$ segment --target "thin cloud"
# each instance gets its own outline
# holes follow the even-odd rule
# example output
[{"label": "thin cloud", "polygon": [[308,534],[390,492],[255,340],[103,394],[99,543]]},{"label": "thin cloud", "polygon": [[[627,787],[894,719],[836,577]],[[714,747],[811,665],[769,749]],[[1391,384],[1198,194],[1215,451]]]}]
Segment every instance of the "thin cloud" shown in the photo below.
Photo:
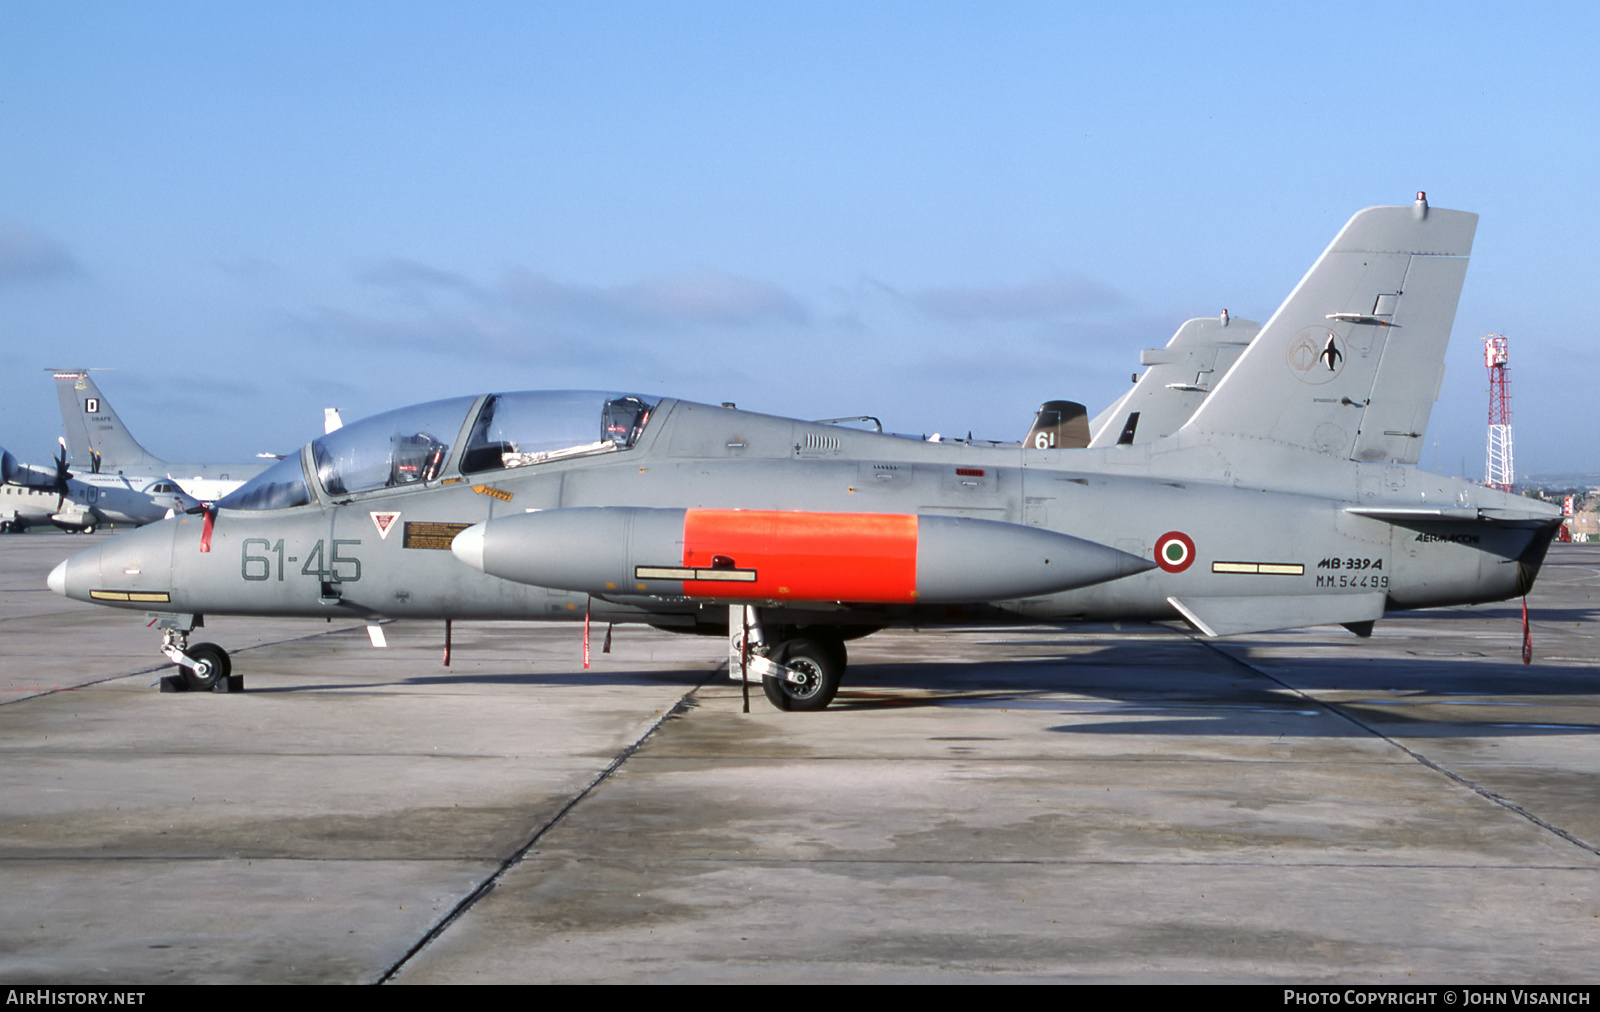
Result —
[{"label": "thin cloud", "polygon": [[516,330],[497,321],[470,314],[439,316],[431,314],[416,318],[398,319],[374,316],[336,307],[319,307],[301,321],[303,327],[313,335],[334,335],[354,344],[382,350],[387,353],[405,349],[446,354],[463,352],[504,354],[520,344]]},{"label": "thin cloud", "polygon": [[233,257],[221,257],[213,258],[212,263],[218,270],[237,280],[248,282],[277,275],[282,272],[275,264],[262,258],[246,255]]},{"label": "thin cloud", "polygon": [[694,328],[700,326],[753,327],[779,323],[807,323],[810,315],[801,301],[776,285],[708,269],[648,278],[628,284],[609,286],[563,282],[523,267],[512,268],[496,285],[482,285],[459,273],[398,257],[358,269],[354,278],[361,285],[388,293],[398,302],[426,308],[436,316],[472,316],[480,320],[491,318],[539,331],[554,331],[574,335],[631,330]]},{"label": "thin cloud", "polygon": [[357,270],[354,278],[362,284],[388,290],[411,301],[420,300],[429,292],[475,292],[475,286],[463,275],[404,258],[391,258]]},{"label": "thin cloud", "polygon": [[60,244],[15,222],[0,222],[0,284],[49,280],[82,276],[84,272],[74,257]]},{"label": "thin cloud", "polygon": [[568,323],[599,329],[621,325],[648,326],[757,326],[773,323],[805,323],[810,315],[800,301],[777,286],[708,269],[648,279],[622,286],[600,286],[563,283],[525,269],[516,269],[507,276],[500,289],[508,303],[533,318],[558,319]]},{"label": "thin cloud", "polygon": [[981,287],[945,287],[929,289],[902,296],[911,306],[928,315],[956,321],[1041,319],[1098,312],[1117,307],[1121,300],[1115,291],[1095,281],[1055,274],[1028,284]]}]

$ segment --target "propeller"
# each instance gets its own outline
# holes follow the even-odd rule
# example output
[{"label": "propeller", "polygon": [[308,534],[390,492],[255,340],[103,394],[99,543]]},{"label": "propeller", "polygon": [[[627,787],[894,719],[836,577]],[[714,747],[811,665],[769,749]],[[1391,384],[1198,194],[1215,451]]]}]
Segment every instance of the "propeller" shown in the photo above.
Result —
[{"label": "propeller", "polygon": [[69,469],[67,451],[64,439],[58,439],[59,447],[54,459],[55,469],[54,479],[51,487],[59,495],[65,497],[68,493],[68,482],[72,475]]}]

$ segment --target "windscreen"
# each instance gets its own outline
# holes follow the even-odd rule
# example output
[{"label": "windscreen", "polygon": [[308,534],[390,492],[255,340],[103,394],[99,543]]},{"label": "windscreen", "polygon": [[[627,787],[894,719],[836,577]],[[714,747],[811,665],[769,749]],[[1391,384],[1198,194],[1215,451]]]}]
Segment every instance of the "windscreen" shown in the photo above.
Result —
[{"label": "windscreen", "polygon": [[311,496],[302,467],[300,453],[296,452],[265,470],[217,502],[218,509],[263,510],[288,508],[311,503]]},{"label": "windscreen", "polygon": [[337,496],[431,482],[437,478],[474,397],[461,397],[402,408],[353,423],[315,440],[312,445],[317,477],[327,494]]}]

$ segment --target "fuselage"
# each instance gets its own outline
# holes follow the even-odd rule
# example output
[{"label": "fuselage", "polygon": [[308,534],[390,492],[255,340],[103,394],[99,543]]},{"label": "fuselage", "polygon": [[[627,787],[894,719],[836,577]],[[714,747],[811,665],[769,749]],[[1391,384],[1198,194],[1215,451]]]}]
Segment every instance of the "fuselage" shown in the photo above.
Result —
[{"label": "fuselage", "polygon": [[[416,426],[351,434],[394,456],[364,488],[339,473],[327,445],[302,451],[303,504],[180,516],[113,539],[66,562],[51,585],[70,596],[119,607],[190,614],[358,615],[373,618],[596,618],[705,629],[725,621],[728,603],[757,603],[779,621],[865,625],[983,621],[1061,621],[1084,618],[1215,621],[1223,631],[1272,601],[1290,601],[1291,625],[1362,621],[1386,610],[1497,600],[1526,592],[1554,528],[1538,504],[1400,465],[1313,462],[1278,482],[1206,479],[1213,458],[1141,447],[1043,451],[1014,444],[931,442],[673,400],[655,403],[633,438],[533,453],[482,436],[489,398],[477,398],[454,426],[432,425],[424,465],[398,464]],[[738,586],[625,584],[596,593],[493,576],[464,563],[450,549],[460,531],[531,512],[569,509],[719,511],[952,518],[1058,533],[1141,561],[1071,589],[1002,599],[940,600],[794,599],[768,587],[760,600],[741,598]],[[991,585],[1022,558],[971,558],[975,584]],[[573,565],[620,548],[575,539]],[[670,566],[694,565],[686,555],[628,561]],[[347,449],[350,474],[364,457]],[[849,568],[848,547],[832,564]]]},{"label": "fuselage", "polygon": [[19,528],[50,524],[70,529],[90,528],[105,523],[133,526],[148,524],[196,505],[196,500],[184,494],[177,484],[169,479],[115,475],[84,475],[68,477],[63,487],[7,483],[0,491],[0,517]]}]

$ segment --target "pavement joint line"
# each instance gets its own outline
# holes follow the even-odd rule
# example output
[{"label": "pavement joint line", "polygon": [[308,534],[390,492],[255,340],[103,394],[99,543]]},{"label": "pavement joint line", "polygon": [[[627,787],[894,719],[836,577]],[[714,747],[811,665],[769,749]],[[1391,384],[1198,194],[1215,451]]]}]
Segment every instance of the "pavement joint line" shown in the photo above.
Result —
[{"label": "pavement joint line", "polygon": [[1506,798],[1438,764],[1348,712],[1340,704],[1319,699],[1282,680],[1265,670],[1224,650],[1212,643],[1194,636],[1193,641],[1247,669],[1280,685],[1304,699],[1351,723],[1408,755],[1418,763],[1514,814],[1590,853],[1600,857],[1600,848],[1546,821]]},{"label": "pavement joint line", "polygon": [[271,862],[303,864],[342,864],[368,865],[383,863],[406,864],[490,864],[498,860],[494,854],[357,857],[290,855],[263,853],[240,853],[230,855],[208,854],[174,855],[151,855],[43,854],[32,856],[21,854],[0,855],[0,865],[45,863],[161,863],[184,864],[204,863]]},{"label": "pavement joint line", "polygon": [[1566,871],[1592,873],[1600,870],[1593,865],[1545,864],[1407,863],[1402,862],[1318,861],[1238,861],[1124,860],[1100,859],[1081,861],[1034,859],[979,859],[960,861],[948,859],[783,858],[689,857],[645,862],[585,855],[580,859],[589,864],[612,863],[637,868],[681,863],[730,864],[807,867],[819,865],[925,866],[932,867],[1013,866],[1035,866],[1067,869],[1083,867],[1184,868],[1270,868],[1299,869],[1310,868],[1355,869],[1515,871],[1558,872]]},{"label": "pavement joint line", "polygon": [[[125,678],[129,678],[152,674],[173,666],[170,661],[134,671],[111,675],[67,686],[59,686],[16,698],[0,700],[0,706],[10,705],[65,692],[73,691]],[[337,629],[327,629],[305,635],[255,644],[230,651],[232,655],[252,650],[302,641],[330,635],[341,632],[351,631],[351,627],[342,627]]]},{"label": "pavement joint line", "polygon": [[[1476,863],[1423,863],[1347,861],[1237,860],[1232,861],[1095,859],[1078,861],[1063,859],[944,859],[798,858],[721,856],[707,857],[686,856],[646,861],[585,854],[578,859],[587,864],[609,864],[636,867],[681,864],[728,864],[807,867],[819,865],[908,866],[926,867],[1033,866],[1064,869],[1101,867],[1164,868],[1327,869],[1462,870],[1522,872],[1600,872],[1595,865]],[[46,863],[102,863],[235,864],[240,861],[288,864],[452,864],[496,862],[492,855],[391,857],[324,857],[259,854],[174,856],[170,855],[14,855],[0,856],[0,866]]]},{"label": "pavement joint line", "polygon": [[614,774],[659,729],[672,717],[688,711],[690,699],[721,670],[720,666],[707,672],[705,679],[685,692],[675,704],[663,712],[642,734],[626,747],[584,787],[573,796],[532,834],[528,841],[501,862],[491,874],[448,912],[405,953],[376,980],[377,984],[388,983],[418,954],[440,936],[475,904],[494,890],[500,879],[513,868],[581,802]]},{"label": "pavement joint line", "polygon": [[[1139,764],[1164,763],[1176,766],[1189,766],[1212,763],[1222,765],[1300,765],[1312,767],[1386,767],[1405,763],[1402,758],[1369,758],[1332,761],[1328,760],[1264,757],[1256,758],[1176,757],[1172,755],[1141,757],[1061,757],[1033,754],[940,756],[796,755],[751,753],[748,758],[755,762],[791,762],[801,759],[806,762],[892,762],[898,764],[944,764],[956,759],[963,763],[1011,763],[1023,762],[1061,764]],[[495,753],[235,751],[229,754],[242,758],[262,757],[299,759],[354,758],[397,758],[471,760],[516,760],[521,756]],[[106,749],[67,749],[42,751],[36,748],[0,747],[0,756],[113,756],[134,757],[188,756],[215,758],[215,752],[199,750]],[[714,761],[725,767],[729,764],[727,757],[709,753],[674,753],[667,755],[639,758],[640,763],[694,760]],[[1483,765],[1475,762],[1462,765]]]}]

